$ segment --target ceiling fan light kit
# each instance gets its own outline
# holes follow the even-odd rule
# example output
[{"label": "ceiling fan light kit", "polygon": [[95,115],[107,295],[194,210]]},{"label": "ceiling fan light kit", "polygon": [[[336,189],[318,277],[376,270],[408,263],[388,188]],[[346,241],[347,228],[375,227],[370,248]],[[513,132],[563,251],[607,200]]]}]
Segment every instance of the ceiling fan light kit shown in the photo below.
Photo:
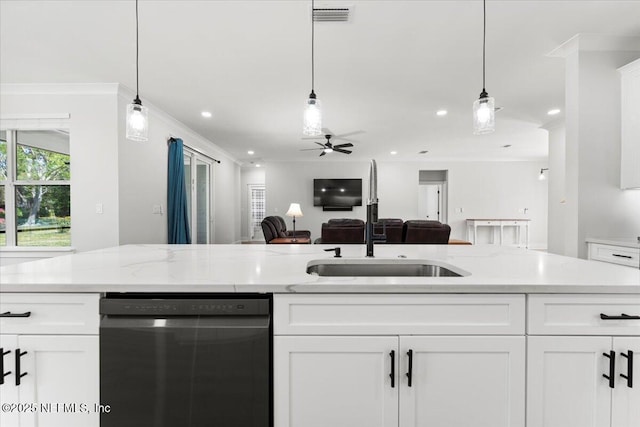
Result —
[{"label": "ceiling fan light kit", "polygon": [[490,97],[486,91],[485,86],[485,70],[486,36],[486,0],[483,0],[483,41],[482,64],[482,70],[483,88],[478,99],[473,104],[473,117],[474,133],[475,135],[491,133],[495,130],[495,102],[494,98]]},{"label": "ceiling fan light kit", "polygon": [[311,92],[306,102],[303,119],[303,134],[310,136],[318,136],[322,134],[322,119],[321,104],[314,91],[314,51],[314,14],[315,10],[314,5],[314,0],[312,0],[311,9],[311,79]]},{"label": "ceiling fan light kit", "polygon": [[126,119],[126,138],[133,141],[144,142],[148,140],[148,108],[142,105],[142,103],[139,97],[139,74],[138,59],[139,55],[138,40],[138,0],[136,0],[135,3],[136,11],[135,15],[136,23],[136,96],[132,103],[127,106]]}]

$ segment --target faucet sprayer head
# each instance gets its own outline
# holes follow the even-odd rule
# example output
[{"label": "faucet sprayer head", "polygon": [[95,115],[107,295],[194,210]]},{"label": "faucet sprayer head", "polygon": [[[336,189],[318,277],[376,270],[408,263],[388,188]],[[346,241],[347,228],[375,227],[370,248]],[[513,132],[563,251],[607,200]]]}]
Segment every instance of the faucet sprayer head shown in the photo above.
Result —
[{"label": "faucet sprayer head", "polygon": [[369,174],[369,195],[368,204],[378,204],[377,193],[377,167],[375,159],[371,159]]}]

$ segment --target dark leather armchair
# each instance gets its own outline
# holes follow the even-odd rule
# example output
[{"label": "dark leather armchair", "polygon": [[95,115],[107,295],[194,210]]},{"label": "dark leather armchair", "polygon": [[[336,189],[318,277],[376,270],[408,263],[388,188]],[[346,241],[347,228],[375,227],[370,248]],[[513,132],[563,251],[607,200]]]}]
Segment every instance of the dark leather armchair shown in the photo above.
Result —
[{"label": "dark leather armchair", "polygon": [[403,230],[403,241],[407,244],[448,244],[451,229],[448,224],[443,224],[438,221],[424,220],[409,220],[404,223]]},{"label": "dark leather armchair", "polygon": [[322,223],[321,234],[321,238],[315,242],[317,243],[327,243],[331,244],[344,243],[364,244],[364,240],[365,222],[360,219],[343,218],[339,219],[331,219],[326,223]]},{"label": "dark leather armchair", "polygon": [[[293,231],[286,229],[286,224],[283,218],[279,216],[267,216],[262,220],[261,225],[266,243],[270,243],[271,240],[275,238],[293,238]],[[303,237],[310,238],[311,233],[307,230],[296,230],[295,235],[297,237]]]},{"label": "dark leather armchair", "polygon": [[403,233],[403,227],[404,223],[402,219],[396,218],[380,218],[377,223],[374,224],[374,234],[386,234],[386,239],[384,243],[402,243]]}]

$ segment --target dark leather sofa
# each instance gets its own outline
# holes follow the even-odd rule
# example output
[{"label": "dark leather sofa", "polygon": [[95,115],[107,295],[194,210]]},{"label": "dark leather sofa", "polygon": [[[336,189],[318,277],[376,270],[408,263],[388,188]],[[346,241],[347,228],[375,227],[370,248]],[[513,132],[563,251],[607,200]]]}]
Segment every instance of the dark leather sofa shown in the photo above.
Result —
[{"label": "dark leather sofa", "polygon": [[[286,224],[283,218],[279,216],[267,216],[262,220],[261,225],[266,243],[270,243],[271,240],[275,238],[293,238],[293,231],[286,228]],[[295,237],[303,237],[310,238],[311,233],[307,230],[296,230]]]},{"label": "dark leather sofa", "polygon": [[450,226],[447,224],[443,224],[438,221],[424,220],[409,220],[404,222],[403,231],[403,243],[410,244],[448,244],[451,230]]},{"label": "dark leather sofa", "polygon": [[404,220],[397,218],[379,218],[378,222],[374,224],[374,234],[386,234],[386,239],[385,243],[403,243],[403,230]]},{"label": "dark leather sofa", "polygon": [[314,242],[316,243],[327,243],[331,244],[335,243],[360,244],[364,243],[365,222],[361,219],[341,218],[339,219],[331,219],[326,223],[322,223],[321,233],[321,237]]}]

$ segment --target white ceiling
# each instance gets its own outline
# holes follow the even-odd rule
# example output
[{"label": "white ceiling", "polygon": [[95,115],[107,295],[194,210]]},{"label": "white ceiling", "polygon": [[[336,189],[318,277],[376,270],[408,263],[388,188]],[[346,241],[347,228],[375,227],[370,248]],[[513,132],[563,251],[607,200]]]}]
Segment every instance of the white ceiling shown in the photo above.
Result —
[{"label": "white ceiling", "polygon": [[[154,104],[244,162],[278,160],[339,160],[544,159],[547,155],[546,132],[540,127],[554,119],[546,111],[564,106],[564,60],[545,55],[578,33],[640,36],[640,1],[487,0],[487,90],[504,109],[497,113],[497,131],[491,135],[473,136],[471,126],[471,105],[482,89],[482,1],[368,1],[362,0],[316,1],[316,7],[352,6],[352,17],[348,23],[315,23],[316,92],[324,107],[323,125],[336,134],[357,132],[353,155],[333,154],[319,158],[319,152],[299,150],[314,147],[313,141],[301,141],[302,110],[310,89],[311,1],[292,0],[216,1],[140,0],[140,94],[142,101]],[[117,82],[135,90],[135,1],[0,1],[0,83],[25,83]],[[213,113],[211,120],[200,117],[203,109]],[[441,108],[450,112],[444,118],[434,115]]]}]

